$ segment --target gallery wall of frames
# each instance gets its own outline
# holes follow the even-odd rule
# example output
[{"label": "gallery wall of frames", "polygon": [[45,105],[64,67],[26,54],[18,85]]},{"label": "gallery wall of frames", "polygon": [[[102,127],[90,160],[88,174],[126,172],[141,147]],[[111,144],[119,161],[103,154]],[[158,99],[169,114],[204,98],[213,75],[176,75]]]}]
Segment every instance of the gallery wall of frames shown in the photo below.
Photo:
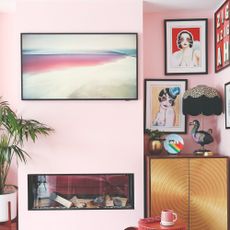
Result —
[{"label": "gallery wall of frames", "polygon": [[[21,100],[138,100],[138,33],[21,33]],[[208,51],[208,18],[189,18],[179,19],[164,19],[164,53],[165,75],[177,75],[181,76],[203,74],[208,74],[208,60],[209,56]],[[174,79],[170,76],[166,79],[151,79],[145,80],[144,89],[145,96],[144,125],[144,129],[158,129],[167,133],[186,133],[186,115],[182,115],[182,98],[189,85],[187,79]],[[215,55],[215,71],[216,73],[230,66],[229,23],[229,0],[227,0],[214,12],[214,33],[215,41],[214,45]],[[161,103],[166,97],[170,97],[172,108],[170,122],[165,117],[160,119],[160,116],[166,116],[161,107]],[[230,114],[229,109],[229,83],[225,83],[225,112],[226,128],[229,127]]]},{"label": "gallery wall of frames", "polygon": [[[213,145],[219,150],[220,136],[218,137],[217,118],[211,123],[205,124],[212,115],[225,115],[225,129],[230,129],[230,82],[219,83],[218,87],[213,87],[212,78],[222,77],[220,72],[229,70],[230,51],[229,34],[229,13],[230,1],[226,0],[213,14],[213,18],[196,17],[192,18],[165,18],[162,23],[164,31],[164,49],[164,76],[146,76],[144,83],[144,100],[145,162],[145,215],[150,218],[158,216],[165,207],[175,211],[179,219],[184,221],[189,229],[220,229],[227,230],[229,226],[229,207],[227,206],[229,193],[228,188],[229,173],[228,158],[229,153],[212,150]],[[203,193],[201,187],[194,186],[204,184],[208,181],[201,174],[208,175],[217,165],[218,173],[223,169],[222,179],[223,190],[219,195],[219,186],[209,184],[202,187],[210,188]],[[214,201],[218,207],[224,214],[218,223],[205,223],[205,221],[215,218],[217,211],[209,212],[207,207],[212,207],[213,197],[225,197],[225,201],[217,205],[217,201]],[[190,109],[200,113],[193,115],[183,110],[185,100],[192,107],[200,107]],[[210,197],[214,195],[211,200],[205,199],[206,204],[195,205],[194,197]],[[200,85],[198,80],[194,80],[195,77],[204,79]],[[212,178],[213,183],[218,182],[220,177]],[[210,111],[213,105],[217,111]],[[210,34],[216,39],[210,39]],[[193,143],[197,148],[193,150]],[[158,72],[152,70],[153,74]],[[172,195],[174,190],[176,195]],[[207,167],[210,162],[210,168]]]},{"label": "gallery wall of frames", "polygon": [[[144,90],[145,94],[144,119],[144,129],[159,130],[166,133],[178,133],[183,134],[187,133],[187,117],[182,112],[182,99],[186,90],[190,88],[189,83],[188,75],[199,75],[204,74],[209,76],[210,55],[208,47],[212,41],[208,39],[209,28],[210,22],[208,18],[168,18],[164,20],[164,64],[165,78],[158,79],[152,78],[145,79]],[[211,44],[214,48],[214,64],[215,74],[229,67],[230,63],[230,56],[229,19],[230,21],[229,13],[230,1],[226,0],[222,4],[214,13],[213,17],[214,37],[214,44]],[[225,127],[227,130],[230,126],[230,82],[223,85],[224,97],[222,100],[225,116]],[[187,79],[178,79],[175,75],[186,78]],[[196,93],[198,98],[201,92]]]}]

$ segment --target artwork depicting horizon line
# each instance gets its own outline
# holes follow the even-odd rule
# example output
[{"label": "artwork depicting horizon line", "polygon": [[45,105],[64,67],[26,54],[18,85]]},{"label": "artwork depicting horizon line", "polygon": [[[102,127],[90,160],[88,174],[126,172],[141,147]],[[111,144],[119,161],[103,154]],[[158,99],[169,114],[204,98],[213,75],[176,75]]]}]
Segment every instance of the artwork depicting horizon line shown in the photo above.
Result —
[{"label": "artwork depicting horizon line", "polygon": [[22,89],[21,96],[23,100],[105,100],[135,100],[138,98],[137,87],[137,33],[38,33],[21,33],[21,65]]}]

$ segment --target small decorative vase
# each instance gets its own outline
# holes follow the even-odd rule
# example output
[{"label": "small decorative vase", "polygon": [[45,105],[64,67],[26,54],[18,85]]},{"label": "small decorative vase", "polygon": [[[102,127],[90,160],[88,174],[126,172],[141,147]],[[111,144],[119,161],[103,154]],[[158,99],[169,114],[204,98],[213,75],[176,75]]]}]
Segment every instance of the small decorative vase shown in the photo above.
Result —
[{"label": "small decorative vase", "polygon": [[149,152],[152,154],[159,154],[161,153],[163,148],[162,141],[160,140],[149,140]]}]

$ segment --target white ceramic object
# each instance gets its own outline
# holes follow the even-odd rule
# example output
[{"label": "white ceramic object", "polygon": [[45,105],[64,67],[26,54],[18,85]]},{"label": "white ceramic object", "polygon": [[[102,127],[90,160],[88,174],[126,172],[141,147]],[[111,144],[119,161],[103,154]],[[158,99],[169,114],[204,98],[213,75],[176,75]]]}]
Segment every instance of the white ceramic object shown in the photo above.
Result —
[{"label": "white ceramic object", "polygon": [[170,154],[178,154],[182,150],[184,146],[184,142],[182,137],[176,134],[171,134],[167,136],[166,137],[166,138],[164,142],[164,147],[166,151]]},{"label": "white ceramic object", "polygon": [[17,191],[13,191],[15,192],[4,194],[0,194],[0,222],[5,222],[9,220],[8,213],[8,202],[10,202],[11,206],[11,220],[15,219],[17,215]]}]

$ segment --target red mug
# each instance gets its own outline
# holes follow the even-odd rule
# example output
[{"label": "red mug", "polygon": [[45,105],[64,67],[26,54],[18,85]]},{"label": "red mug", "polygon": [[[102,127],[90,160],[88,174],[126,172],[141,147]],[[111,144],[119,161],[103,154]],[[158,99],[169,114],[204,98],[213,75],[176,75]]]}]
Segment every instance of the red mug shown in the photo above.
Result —
[{"label": "red mug", "polygon": [[161,215],[161,224],[164,225],[168,225],[166,226],[173,225],[177,220],[177,215],[173,210],[165,209],[166,210],[162,210]]}]

